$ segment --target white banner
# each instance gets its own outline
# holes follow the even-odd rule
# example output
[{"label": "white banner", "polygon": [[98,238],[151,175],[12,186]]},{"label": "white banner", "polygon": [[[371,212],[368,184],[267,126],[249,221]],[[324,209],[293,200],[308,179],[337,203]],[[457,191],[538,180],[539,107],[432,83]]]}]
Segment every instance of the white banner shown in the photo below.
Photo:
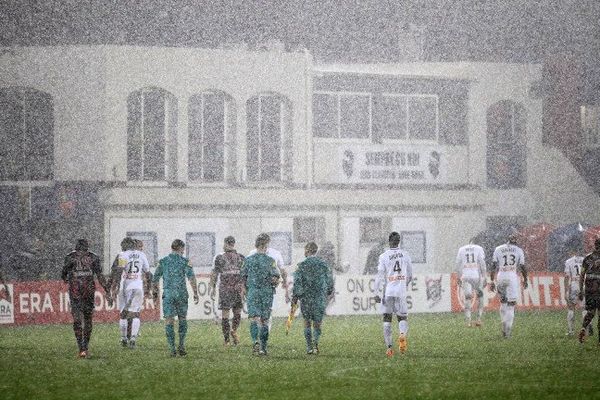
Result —
[{"label": "white banner", "polygon": [[[334,299],[327,308],[327,315],[346,315],[379,314],[379,305],[375,303],[373,291],[375,276],[361,275],[339,275],[334,277],[336,294]],[[408,298],[409,312],[413,313],[436,312],[451,312],[451,301],[450,274],[419,274],[414,276],[408,290]],[[209,280],[205,277],[197,277],[200,300],[199,305],[194,305],[191,296],[192,292],[191,287],[187,288],[190,295],[188,313],[188,319],[213,319],[220,318],[220,313],[217,308],[218,302],[218,292],[213,303],[208,292]],[[278,286],[276,293],[273,311],[273,317],[284,317],[289,314],[290,304],[285,302],[284,290]],[[243,317],[248,317],[244,312]]]},{"label": "white banner", "polygon": [[448,164],[443,153],[439,147],[422,145],[364,145],[352,144],[339,146],[338,160],[338,174],[340,183],[389,184],[405,183],[410,184],[435,184],[446,183]]}]

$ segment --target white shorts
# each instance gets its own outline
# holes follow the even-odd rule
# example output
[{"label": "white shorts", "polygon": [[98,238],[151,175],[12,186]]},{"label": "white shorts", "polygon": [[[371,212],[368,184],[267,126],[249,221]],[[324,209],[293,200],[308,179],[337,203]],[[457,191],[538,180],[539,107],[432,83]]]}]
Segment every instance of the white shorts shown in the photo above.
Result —
[{"label": "white shorts", "polygon": [[479,293],[483,294],[481,291],[482,287],[481,283],[482,283],[480,278],[463,278],[462,281],[462,288],[464,295],[466,299],[473,299],[473,291],[477,291],[479,296]]},{"label": "white shorts", "polygon": [[380,309],[382,314],[394,314],[400,316],[408,316],[408,306],[407,302],[406,297],[394,297],[384,296],[381,304]]},{"label": "white shorts", "polygon": [[578,287],[571,287],[566,300],[568,305],[577,306],[581,306],[586,303],[580,301],[578,297],[580,292]]},{"label": "white shorts", "polygon": [[518,276],[513,278],[509,278],[503,279],[498,281],[496,286],[497,288],[498,294],[502,303],[511,302],[517,302],[519,286],[520,286]]},{"label": "white shorts", "polygon": [[129,289],[119,292],[118,303],[119,301],[119,309],[122,313],[124,311],[135,312],[140,312],[142,308],[143,302],[144,297],[142,289]]}]

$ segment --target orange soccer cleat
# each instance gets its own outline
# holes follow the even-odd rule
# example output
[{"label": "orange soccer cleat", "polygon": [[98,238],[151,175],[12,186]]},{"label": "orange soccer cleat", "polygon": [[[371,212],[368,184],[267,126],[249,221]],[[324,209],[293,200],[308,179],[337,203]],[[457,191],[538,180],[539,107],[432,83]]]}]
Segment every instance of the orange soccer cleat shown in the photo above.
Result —
[{"label": "orange soccer cleat", "polygon": [[404,333],[400,333],[398,340],[398,347],[401,354],[403,354],[406,352],[407,348],[407,339],[405,334]]}]

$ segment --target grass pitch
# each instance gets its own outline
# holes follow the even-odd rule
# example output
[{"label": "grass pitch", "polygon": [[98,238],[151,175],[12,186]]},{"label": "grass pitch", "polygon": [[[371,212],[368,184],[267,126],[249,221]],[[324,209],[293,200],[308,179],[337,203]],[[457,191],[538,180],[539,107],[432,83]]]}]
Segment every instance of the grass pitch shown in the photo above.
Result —
[{"label": "grass pitch", "polygon": [[[236,348],[223,348],[220,326],[208,321],[190,321],[187,345],[188,357],[169,358],[162,323],[143,323],[137,350],[120,348],[117,323],[95,325],[88,359],[77,359],[75,340],[70,325],[0,328],[1,369],[0,394],[1,399],[176,399],[313,399],[478,398],[482,399],[541,398],[600,398],[600,368],[597,336],[589,337],[584,345],[580,345],[575,337],[566,337],[566,312],[517,312],[512,339],[501,339],[498,313],[486,313],[483,328],[466,328],[461,314],[411,315],[408,353],[389,359],[385,357],[380,316],[326,317],[318,356],[306,355],[301,318],[295,321],[289,336],[285,336],[284,319],[275,319],[269,345],[270,355],[263,357],[252,356],[247,320],[241,326],[242,343]],[[394,323],[394,336],[398,326]]]}]

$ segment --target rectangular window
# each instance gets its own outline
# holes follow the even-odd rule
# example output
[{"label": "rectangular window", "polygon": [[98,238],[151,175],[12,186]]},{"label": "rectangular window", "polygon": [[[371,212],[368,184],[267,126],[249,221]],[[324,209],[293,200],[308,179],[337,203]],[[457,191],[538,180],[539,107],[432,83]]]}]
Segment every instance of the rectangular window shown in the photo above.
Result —
[{"label": "rectangular window", "polygon": [[408,253],[411,258],[412,263],[426,263],[426,235],[424,231],[401,231],[400,233],[401,239],[400,244],[400,248]]},{"label": "rectangular window", "polygon": [[271,96],[261,97],[260,130],[260,135],[261,149],[260,154],[261,158],[260,162],[261,168],[261,180],[272,181],[279,181],[281,178],[281,154],[282,122],[282,107],[281,102],[278,98]]},{"label": "rectangular window", "polygon": [[321,217],[296,217],[294,220],[294,243],[304,243],[313,241],[320,243],[324,238],[325,219]]},{"label": "rectangular window", "polygon": [[374,107],[373,120],[374,129],[376,127],[379,137],[387,139],[406,139],[407,123],[407,96],[402,96],[385,95],[377,99],[377,105]]},{"label": "rectangular window", "polygon": [[282,257],[286,266],[291,265],[292,261],[292,232],[268,232],[271,239],[269,246],[279,251],[282,255]]},{"label": "rectangular window", "polygon": [[592,106],[586,105],[580,107],[581,113],[581,124],[585,145],[589,148],[595,148],[600,146],[600,106]]},{"label": "rectangular window", "polygon": [[205,181],[211,182],[224,181],[224,149],[225,119],[224,100],[223,96],[213,93],[204,94],[204,108],[203,112],[204,124],[203,168],[204,172],[203,177]]},{"label": "rectangular window", "polygon": [[434,97],[422,97],[410,96],[408,99],[408,131],[410,139],[423,140],[437,140],[437,99]]},{"label": "rectangular window", "polygon": [[339,97],[340,105],[340,136],[343,138],[370,138],[371,114],[371,98],[369,94],[357,95],[344,94]]},{"label": "rectangular window", "polygon": [[142,113],[143,123],[143,179],[153,181],[165,180],[165,99],[161,92],[155,91],[144,92],[142,99],[143,115]]},{"label": "rectangular window", "polygon": [[383,222],[381,218],[371,218],[365,217],[359,219],[360,239],[360,243],[374,243],[382,241],[384,239],[383,228]]},{"label": "rectangular window", "polygon": [[338,126],[338,117],[337,96],[333,94],[325,94],[319,93],[313,95],[313,133],[315,137],[331,138],[335,138],[339,137]]},{"label": "rectangular window", "polygon": [[159,259],[158,251],[157,236],[157,232],[127,232],[126,235],[135,239],[140,240],[144,243],[143,251],[146,256],[151,267],[157,267]]},{"label": "rectangular window", "polygon": [[186,234],[186,256],[190,261],[192,267],[206,270],[207,273],[213,268],[213,261],[216,254],[216,247],[215,234],[212,232],[194,232]]}]

